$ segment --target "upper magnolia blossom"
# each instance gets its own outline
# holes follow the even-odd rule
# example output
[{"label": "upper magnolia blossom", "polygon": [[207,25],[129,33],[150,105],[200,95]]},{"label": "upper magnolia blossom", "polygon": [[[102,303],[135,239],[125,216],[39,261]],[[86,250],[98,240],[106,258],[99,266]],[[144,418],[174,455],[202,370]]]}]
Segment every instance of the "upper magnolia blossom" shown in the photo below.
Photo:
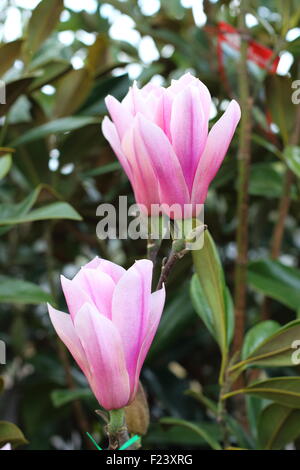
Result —
[{"label": "upper magnolia blossom", "polygon": [[70,314],[59,311],[48,305],[49,312],[52,323],[59,337],[65,344],[84,373],[99,403],[107,410],[118,409],[128,405],[134,398],[138,387],[140,371],[157,329],[163,309],[165,298],[165,288],[151,294],[151,289],[153,265],[150,260],[140,260],[127,270],[109,261],[96,257],[79,271],[71,281],[61,276],[62,286]]},{"label": "upper magnolia blossom", "polygon": [[208,133],[208,127],[211,103],[211,96],[206,86],[198,79],[187,73],[178,80],[172,80],[171,86],[164,88],[150,83],[139,90],[135,83],[121,103],[111,96],[107,96],[105,101],[112,120],[105,116],[102,125],[103,133],[115,152],[132,185],[137,203],[142,204],[150,211],[152,204],[181,205],[192,205],[192,215],[195,215],[195,204],[204,204],[209,186],[223,161],[241,115],[240,108],[237,102],[232,100],[223,114]]}]

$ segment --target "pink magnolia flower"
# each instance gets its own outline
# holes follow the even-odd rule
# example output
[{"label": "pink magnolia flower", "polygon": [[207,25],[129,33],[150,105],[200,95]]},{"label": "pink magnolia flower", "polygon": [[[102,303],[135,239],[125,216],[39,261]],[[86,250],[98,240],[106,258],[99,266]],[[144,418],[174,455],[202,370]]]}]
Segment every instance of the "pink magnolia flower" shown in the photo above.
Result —
[{"label": "pink magnolia flower", "polygon": [[192,204],[193,213],[195,204],[204,204],[209,186],[216,174],[225,156],[240,118],[240,107],[236,101],[231,101],[223,115],[208,133],[208,128],[211,100],[211,96],[206,86],[198,79],[187,73],[178,80],[173,80],[171,86],[164,88],[150,83],[139,90],[135,83],[121,103],[111,96],[107,96],[105,101],[112,120],[105,116],[102,125],[103,134],[109,142],[123,167],[132,185],[137,203],[142,204],[150,211],[152,204],[178,204],[182,207],[186,204]]},{"label": "pink magnolia flower", "polygon": [[62,286],[70,314],[59,311],[48,305],[49,312],[52,323],[59,337],[65,344],[88,380],[92,390],[100,404],[107,410],[123,408],[134,399],[138,386],[140,371],[157,329],[163,309],[165,298],[165,292],[164,288],[151,294],[151,288],[153,265],[150,260],[140,260],[127,270],[106,260],[96,257],[79,271],[71,281],[61,276]]}]

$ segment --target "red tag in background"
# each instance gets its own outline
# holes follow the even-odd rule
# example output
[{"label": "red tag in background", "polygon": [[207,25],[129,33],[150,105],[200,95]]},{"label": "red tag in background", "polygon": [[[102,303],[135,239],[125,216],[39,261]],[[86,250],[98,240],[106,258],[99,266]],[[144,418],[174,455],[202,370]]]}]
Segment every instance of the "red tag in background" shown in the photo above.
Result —
[{"label": "red tag in background", "polygon": [[[219,64],[222,75],[224,74],[224,63],[223,56],[226,50],[234,55],[239,56],[241,39],[238,30],[231,25],[225,22],[219,22],[217,35],[218,39],[218,56]],[[279,56],[275,57],[272,61],[273,51],[270,49],[253,40],[249,40],[248,45],[248,62],[254,64],[260,68],[266,70],[272,74],[276,73],[279,61]]]}]

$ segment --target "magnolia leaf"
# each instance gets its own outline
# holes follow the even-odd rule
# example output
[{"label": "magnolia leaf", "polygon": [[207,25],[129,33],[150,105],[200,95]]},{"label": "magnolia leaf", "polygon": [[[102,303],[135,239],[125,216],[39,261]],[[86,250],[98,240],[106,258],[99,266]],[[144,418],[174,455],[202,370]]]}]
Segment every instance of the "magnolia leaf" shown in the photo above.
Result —
[{"label": "magnolia leaf", "polygon": [[300,304],[300,270],[296,268],[286,266],[278,261],[267,259],[250,262],[248,266],[248,281],[250,285],[267,296],[275,299],[292,309],[297,311]]},{"label": "magnolia leaf", "polygon": [[217,450],[222,450],[221,446],[217,440],[215,440],[214,436],[210,435],[207,430],[203,428],[200,424],[191,422],[185,420],[169,417],[167,417],[160,420],[160,423],[163,424],[177,426],[181,426],[185,428],[187,428],[193,431],[197,434],[205,441],[209,444],[212,449]]},{"label": "magnolia leaf", "polygon": [[258,423],[258,435],[259,447],[264,450],[279,450],[284,448],[288,444],[300,436],[300,428],[299,424],[300,420],[300,410],[284,406],[276,403],[273,403],[269,405],[261,412]]},{"label": "magnolia leaf", "polygon": [[1,275],[0,278],[0,302],[14,303],[29,304],[38,304],[44,302],[53,302],[53,299],[51,295],[43,290],[38,286],[30,282]]},{"label": "magnolia leaf", "polygon": [[274,401],[275,403],[292,408],[300,409],[300,377],[287,377],[273,378],[253,383],[247,387],[230,392],[222,396],[222,400],[238,394],[248,394],[254,396],[258,396],[265,399]]},{"label": "magnolia leaf", "polygon": [[5,444],[10,443],[15,446],[19,445],[23,445],[28,443],[22,432],[15,424],[8,422],[4,421],[0,421],[0,447],[4,446]]}]

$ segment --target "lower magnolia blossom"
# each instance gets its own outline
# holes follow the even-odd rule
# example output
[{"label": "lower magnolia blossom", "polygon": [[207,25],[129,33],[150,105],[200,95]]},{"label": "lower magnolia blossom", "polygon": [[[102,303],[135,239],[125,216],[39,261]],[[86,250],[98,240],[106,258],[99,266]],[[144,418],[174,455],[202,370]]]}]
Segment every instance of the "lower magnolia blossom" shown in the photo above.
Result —
[{"label": "lower magnolia blossom", "polygon": [[52,323],[58,335],[67,347],[86,377],[99,403],[107,410],[120,409],[132,402],[137,392],[140,372],[146,356],[155,335],[163,310],[165,299],[165,287],[151,294],[153,263],[148,260],[140,260],[127,270],[109,261],[96,257],[79,271],[71,281],[61,276],[62,286],[70,314],[59,311],[48,305],[49,312]]}]

